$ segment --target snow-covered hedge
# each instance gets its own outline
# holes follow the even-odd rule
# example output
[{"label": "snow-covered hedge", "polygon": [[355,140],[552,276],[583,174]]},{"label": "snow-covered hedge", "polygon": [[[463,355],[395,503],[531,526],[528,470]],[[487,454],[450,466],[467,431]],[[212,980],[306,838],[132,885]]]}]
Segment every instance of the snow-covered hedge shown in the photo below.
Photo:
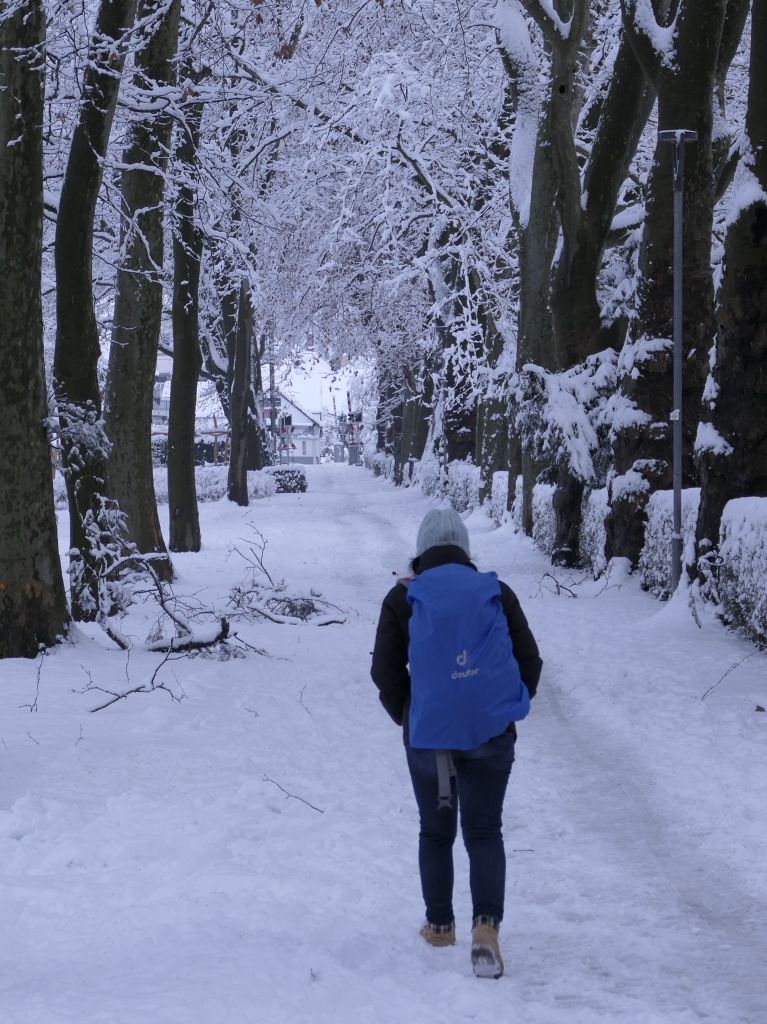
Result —
[{"label": "snow-covered hedge", "polygon": [[[200,503],[217,501],[226,496],[227,492],[228,466],[200,466],[195,468],[195,476],[197,499]],[[267,497],[276,493],[277,486],[275,479],[264,469],[263,471],[248,471],[247,475],[249,499],[257,499]],[[167,471],[163,466],[154,469],[155,493],[158,504],[168,503]]]},{"label": "snow-covered hedge", "polygon": [[523,529],[523,478],[521,474],[516,477],[515,491],[515,495],[511,510],[511,521],[515,531],[521,533]]},{"label": "snow-covered hedge", "polygon": [[298,466],[292,465],[269,466],[264,472],[271,476],[276,484],[276,493],[301,493],[307,491],[308,483],[305,471]]},{"label": "snow-covered hedge", "polygon": [[453,461],[448,464],[447,475],[446,496],[452,507],[459,513],[467,513],[472,511],[479,505],[480,469],[471,462]]},{"label": "snow-covered hedge", "polygon": [[[644,545],[639,560],[639,570],[642,586],[661,599],[666,599],[671,591],[671,545],[673,530],[673,490],[663,490],[652,493],[647,506],[647,522]],[[682,514],[683,546],[685,550],[694,541],[700,495],[700,488],[689,488],[682,491]]]},{"label": "snow-covered hedge", "polygon": [[[197,466],[195,470],[196,489],[198,502],[210,502],[219,500],[227,494],[228,466]],[[248,493],[251,500],[267,497],[276,493],[277,484],[274,478],[266,471],[249,471],[247,475],[248,479]],[[167,468],[163,467],[155,467],[153,471],[156,500],[160,504],[168,504]],[[53,484],[55,505],[57,509],[67,509],[66,487],[62,473],[56,473]]]},{"label": "snow-covered hedge", "polygon": [[413,483],[419,485],[425,496],[434,496],[440,493],[442,484],[439,460],[431,454],[421,459],[416,465],[413,478]]},{"label": "snow-covered hedge", "polygon": [[371,451],[365,450],[363,457],[363,463],[365,467],[373,472],[375,476],[382,476],[388,479],[392,478],[394,470],[394,456],[381,451]]},{"label": "snow-covered hedge", "polygon": [[53,481],[54,502],[56,509],[66,509],[68,505],[65,480],[63,474],[57,471],[54,476]]},{"label": "snow-covered hedge", "polygon": [[533,540],[541,550],[550,555],[553,551],[555,538],[555,518],[553,506],[554,486],[549,484],[537,484],[533,489]]},{"label": "snow-covered hedge", "polygon": [[498,471],[493,474],[490,499],[486,506],[489,517],[496,526],[500,526],[507,518],[507,506],[509,479],[509,473],[505,471]]},{"label": "snow-covered hedge", "polygon": [[601,574],[606,568],[605,546],[606,540],[606,532],[605,523],[609,509],[607,488],[586,491],[582,505],[582,523],[580,539],[580,559],[591,566],[595,578]]},{"label": "snow-covered hedge", "polygon": [[734,499],[726,505],[722,518],[720,551],[719,592],[724,613],[729,621],[761,643],[767,643],[767,498],[751,498]]}]

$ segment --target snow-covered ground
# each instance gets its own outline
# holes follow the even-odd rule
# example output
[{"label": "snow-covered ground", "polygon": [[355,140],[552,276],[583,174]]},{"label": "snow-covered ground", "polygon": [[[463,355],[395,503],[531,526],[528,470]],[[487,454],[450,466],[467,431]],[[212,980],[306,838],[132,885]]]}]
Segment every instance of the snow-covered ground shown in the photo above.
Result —
[{"label": "snow-covered ground", "polygon": [[431,503],[355,467],[313,467],[308,493],[262,499],[244,511],[224,501],[201,506],[205,552],[175,558],[178,591],[222,609],[244,566],[230,548],[253,521],[267,538],[266,566],[297,594],[313,589],[348,612],[346,625],[233,624],[244,639],[269,653],[225,662],[201,657],[165,663],[158,678],[174,692],[139,693],[93,714],[105,696],[88,685],[120,692],[148,679],[162,659],[147,653],[123,654],[92,633],[38,662],[0,662],[0,1021],[4,1024],[454,1024],[473,1021],[523,1021],[527,1024],[688,1024],[762,1024],[766,1019],[767,898],[766,857],[767,715],[767,655],[753,652],[702,700],[703,693],[754,649],[710,621],[700,631],[680,606],[657,604],[632,581],[584,582],[557,594],[545,560],[529,543],[475,513],[469,523],[479,566],[496,569],[517,591],[541,645],[545,666],[538,697],[521,733],[505,814],[508,861],[507,917],[502,934],[508,974],[498,983],[473,979],[468,960],[470,912],[465,854],[457,848],[458,946],[447,950],[427,948],[416,932],[422,917],[416,862],[417,822],[398,732],[379,707],[367,670],[380,599],[407,561],[419,519]]}]

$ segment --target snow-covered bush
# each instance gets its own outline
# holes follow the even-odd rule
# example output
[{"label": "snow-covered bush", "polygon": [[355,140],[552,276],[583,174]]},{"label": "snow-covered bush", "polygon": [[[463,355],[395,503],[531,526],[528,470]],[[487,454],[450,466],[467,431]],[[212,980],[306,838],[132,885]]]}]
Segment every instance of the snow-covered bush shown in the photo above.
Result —
[{"label": "snow-covered bush", "polygon": [[574,478],[592,486],[603,481],[608,453],[608,432],[605,421],[606,405],[615,390],[617,355],[613,349],[608,349],[588,357],[585,362],[560,373],[552,373],[532,363],[525,364],[516,379],[513,389],[516,401],[516,426],[524,445],[540,463],[567,467]]},{"label": "snow-covered bush", "polygon": [[[217,501],[225,497],[227,492],[228,467],[224,465],[216,466],[195,466],[195,476],[197,499],[199,503],[204,503]],[[247,472],[248,496],[254,500],[271,496],[278,492],[278,483],[270,470],[254,471]],[[158,505],[168,504],[167,467],[157,465],[153,470],[155,494]],[[68,507],[64,475],[58,472],[54,478],[53,485],[55,505],[56,509],[64,509]],[[302,470],[297,470],[302,476],[306,479]],[[293,470],[296,467],[283,467]]]},{"label": "snow-covered bush", "polygon": [[511,510],[511,521],[515,531],[521,533],[523,529],[523,478],[521,474],[516,477],[515,494]]},{"label": "snow-covered bush", "polygon": [[[199,503],[218,501],[227,495],[228,466],[196,466],[195,476],[197,499]],[[247,476],[249,498],[256,499],[271,496],[276,492],[276,482],[267,471],[248,471]],[[163,467],[155,467],[154,472],[155,493],[158,504],[168,504],[167,468]]]},{"label": "snow-covered bush", "polygon": [[64,474],[58,471],[54,474],[53,483],[54,503],[56,509],[66,509],[68,504]]},{"label": "snow-covered bush", "polygon": [[[663,600],[667,599],[671,591],[671,546],[673,530],[673,490],[663,490],[652,493],[647,506],[647,522],[644,545],[639,560],[639,570],[642,586]],[[684,549],[694,541],[700,495],[700,488],[689,488],[682,491],[682,524]]]},{"label": "snow-covered bush", "polygon": [[734,499],[725,506],[721,523],[719,594],[723,611],[727,620],[761,643],[767,643],[767,498],[751,498]]},{"label": "snow-covered bush", "polygon": [[467,513],[473,511],[479,503],[480,469],[471,462],[453,461],[448,464],[447,471],[447,477],[446,496],[452,507],[459,513]]},{"label": "snow-covered bush", "polygon": [[486,506],[489,517],[496,526],[500,526],[505,520],[507,516],[507,506],[509,479],[509,473],[505,471],[498,471],[493,474],[490,499]]},{"label": "snow-covered bush", "polygon": [[259,471],[247,471],[248,496],[252,499],[258,499],[268,497],[273,495],[278,491],[277,482],[272,473],[266,469]]},{"label": "snow-covered bush", "polygon": [[275,480],[277,493],[299,493],[306,492],[308,487],[308,482],[304,470],[296,466],[272,466],[266,472]]},{"label": "snow-covered bush", "polygon": [[414,476],[414,483],[419,484],[424,495],[429,496],[434,496],[440,493],[442,485],[442,479],[439,462],[435,456],[431,453],[425,457],[417,464]]},{"label": "snow-covered bush", "polygon": [[533,489],[533,539],[537,546],[547,554],[551,554],[553,550],[555,537],[555,519],[553,507],[554,486],[549,484],[537,484]]},{"label": "snow-covered bush", "polygon": [[606,532],[605,523],[609,509],[607,488],[601,488],[585,492],[582,507],[582,523],[580,539],[580,551],[581,561],[591,565],[595,579],[605,570],[607,564],[605,554]]},{"label": "snow-covered bush", "polygon": [[394,470],[394,455],[381,451],[372,451],[366,450],[363,457],[364,466],[373,472],[375,476],[381,476],[391,480]]}]

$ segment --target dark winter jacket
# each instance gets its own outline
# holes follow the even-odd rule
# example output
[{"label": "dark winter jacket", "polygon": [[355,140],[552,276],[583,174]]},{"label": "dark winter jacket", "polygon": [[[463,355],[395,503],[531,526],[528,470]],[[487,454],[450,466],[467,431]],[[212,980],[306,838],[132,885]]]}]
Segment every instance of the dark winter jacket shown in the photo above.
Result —
[{"label": "dark winter jacket", "polygon": [[[410,678],[408,668],[408,625],[411,614],[405,582],[399,581],[384,598],[377,629],[371,671],[372,678],[379,691],[379,698],[384,708],[399,726],[406,722],[410,693]],[[507,619],[515,657],[519,665],[521,676],[528,689],[531,698],[535,695],[542,668],[538,647],[516,596],[504,582],[500,581],[502,607]],[[413,569],[416,574],[441,565],[455,563],[476,568],[462,549],[452,545],[439,545],[429,549],[413,562]]]}]

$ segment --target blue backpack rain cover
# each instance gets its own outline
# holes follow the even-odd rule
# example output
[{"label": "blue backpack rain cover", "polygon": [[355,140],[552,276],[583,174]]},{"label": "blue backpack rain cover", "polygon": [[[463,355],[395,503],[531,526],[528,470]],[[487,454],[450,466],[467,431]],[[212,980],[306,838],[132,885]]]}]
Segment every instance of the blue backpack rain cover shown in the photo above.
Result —
[{"label": "blue backpack rain cover", "polygon": [[411,680],[411,703],[409,717],[409,734],[411,747],[441,750],[470,750],[504,732],[511,721],[521,720],[528,714],[530,706],[529,694],[521,678],[501,601],[500,585],[495,572],[481,573],[465,565],[447,564],[424,571],[409,583],[407,596],[412,612],[409,627],[409,660]]}]

